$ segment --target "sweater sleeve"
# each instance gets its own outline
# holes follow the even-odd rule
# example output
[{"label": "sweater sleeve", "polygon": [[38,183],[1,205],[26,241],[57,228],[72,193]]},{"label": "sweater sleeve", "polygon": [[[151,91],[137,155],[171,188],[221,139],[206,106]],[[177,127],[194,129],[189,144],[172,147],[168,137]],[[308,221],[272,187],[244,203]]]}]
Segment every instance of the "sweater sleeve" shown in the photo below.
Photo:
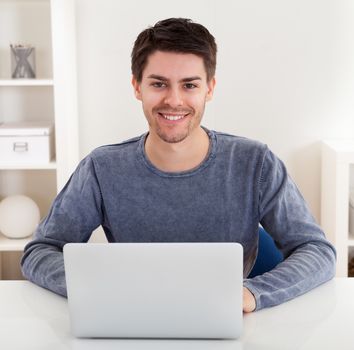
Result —
[{"label": "sweater sleeve", "polygon": [[93,230],[101,224],[102,220],[102,202],[100,190],[96,176],[92,159],[88,155],[79,165],[63,189],[58,195],[54,201],[48,215],[38,226],[34,234],[34,238],[25,248],[21,263],[23,275],[29,280],[60,295],[66,296],[66,288],[63,253],[63,246],[69,242],[87,242]]},{"label": "sweater sleeve", "polygon": [[283,254],[285,259],[272,270],[262,275],[249,279],[245,279],[244,284],[254,295],[256,299],[256,310],[276,305],[296,297],[333,278],[335,271],[336,252],[333,246],[326,240],[325,235],[311,214],[309,209],[297,187],[288,174],[283,163],[267,148],[264,159],[259,184],[259,216],[260,222],[267,232],[271,234],[276,244]]}]

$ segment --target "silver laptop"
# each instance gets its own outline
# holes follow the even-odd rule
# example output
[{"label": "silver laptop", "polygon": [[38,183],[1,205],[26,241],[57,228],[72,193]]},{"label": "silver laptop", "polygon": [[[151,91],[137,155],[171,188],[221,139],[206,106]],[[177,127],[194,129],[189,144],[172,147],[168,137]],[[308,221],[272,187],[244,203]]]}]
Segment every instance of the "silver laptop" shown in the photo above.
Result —
[{"label": "silver laptop", "polygon": [[77,337],[172,338],[237,338],[241,335],[243,318],[242,307],[243,260],[243,248],[237,243],[70,243],[64,246],[64,258],[69,308],[72,333]]}]

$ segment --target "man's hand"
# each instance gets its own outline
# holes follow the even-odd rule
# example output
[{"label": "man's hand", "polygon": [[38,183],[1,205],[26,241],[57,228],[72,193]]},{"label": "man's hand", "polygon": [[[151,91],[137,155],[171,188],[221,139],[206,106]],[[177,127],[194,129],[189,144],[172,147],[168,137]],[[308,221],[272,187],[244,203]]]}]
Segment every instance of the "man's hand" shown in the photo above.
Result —
[{"label": "man's hand", "polygon": [[243,287],[243,312],[248,313],[249,313],[254,311],[256,307],[256,303],[255,298],[251,292],[245,287]]}]

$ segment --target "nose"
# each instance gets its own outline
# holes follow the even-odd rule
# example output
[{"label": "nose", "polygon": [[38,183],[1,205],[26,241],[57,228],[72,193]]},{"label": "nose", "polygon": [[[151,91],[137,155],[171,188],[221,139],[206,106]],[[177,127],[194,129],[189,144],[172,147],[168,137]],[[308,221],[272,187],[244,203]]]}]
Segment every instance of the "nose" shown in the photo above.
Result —
[{"label": "nose", "polygon": [[164,101],[164,103],[174,108],[183,105],[183,100],[182,95],[177,86],[176,88],[172,87],[171,87],[167,90],[166,95]]}]

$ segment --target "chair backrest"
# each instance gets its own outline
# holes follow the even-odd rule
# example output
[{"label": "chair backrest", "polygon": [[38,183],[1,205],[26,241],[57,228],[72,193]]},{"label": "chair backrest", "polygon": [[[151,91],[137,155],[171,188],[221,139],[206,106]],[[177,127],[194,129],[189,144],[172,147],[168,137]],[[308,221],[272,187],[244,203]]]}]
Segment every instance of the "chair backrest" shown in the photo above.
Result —
[{"label": "chair backrest", "polygon": [[257,258],[255,264],[248,277],[252,278],[258,275],[260,275],[272,269],[279,263],[283,260],[283,256],[279,249],[276,246],[272,237],[261,227],[259,229],[259,242],[258,253]]}]

